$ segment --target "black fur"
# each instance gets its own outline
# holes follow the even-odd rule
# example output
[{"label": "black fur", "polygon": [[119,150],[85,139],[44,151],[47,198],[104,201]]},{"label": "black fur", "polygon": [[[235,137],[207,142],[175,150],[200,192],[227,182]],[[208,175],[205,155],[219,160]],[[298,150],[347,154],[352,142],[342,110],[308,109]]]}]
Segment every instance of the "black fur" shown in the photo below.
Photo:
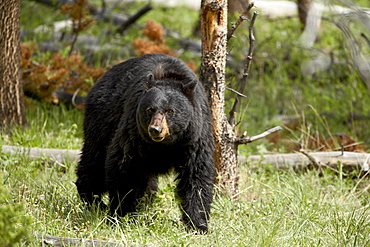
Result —
[{"label": "black fur", "polygon": [[[81,198],[90,205],[94,202],[101,202],[100,196],[108,190],[111,202],[110,207],[112,213],[117,213],[121,216],[135,211],[139,199],[147,193],[157,192],[157,176],[168,172],[173,168],[178,174],[177,195],[180,201],[185,223],[190,227],[194,226],[202,231],[208,231],[207,222],[213,195],[214,167],[213,157],[214,147],[210,113],[203,87],[192,71],[180,60],[166,55],[156,54],[151,54],[128,60],[115,66],[102,77],[91,90],[86,100],[86,108],[84,124],[85,141],[83,146],[81,159],[77,168],[77,179],[76,184]],[[166,119],[170,134],[162,141],[153,141],[148,134],[148,127],[154,112],[162,112]]]}]

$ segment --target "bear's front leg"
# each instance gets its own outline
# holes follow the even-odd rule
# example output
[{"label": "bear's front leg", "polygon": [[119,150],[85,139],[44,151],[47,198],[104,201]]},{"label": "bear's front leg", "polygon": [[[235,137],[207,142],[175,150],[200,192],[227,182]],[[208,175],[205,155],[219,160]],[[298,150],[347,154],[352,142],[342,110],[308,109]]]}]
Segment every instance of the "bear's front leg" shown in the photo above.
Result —
[{"label": "bear's front leg", "polygon": [[125,216],[127,213],[134,212],[136,208],[139,193],[141,188],[137,181],[138,179],[136,172],[128,168],[129,165],[124,163],[114,162],[108,159],[107,158],[106,175],[106,183],[110,199],[110,210],[112,215],[116,213],[120,216]]},{"label": "bear's front leg", "polygon": [[209,162],[202,162],[195,164],[188,164],[180,173],[180,180],[177,187],[177,193],[181,202],[181,206],[183,210],[183,220],[188,228],[197,229],[202,233],[206,233],[208,230],[208,222],[211,204],[213,199],[213,186],[215,173],[212,159],[211,157]]},{"label": "bear's front leg", "polygon": [[119,148],[111,149],[106,161],[106,184],[110,198],[110,210],[112,214],[116,213],[120,216],[124,216],[128,213],[135,212],[140,199],[147,193],[154,194],[157,190],[157,178],[146,172],[142,167],[142,160],[140,159],[124,158],[123,151]]},{"label": "bear's front leg", "polygon": [[88,142],[85,142],[82,152],[81,158],[76,170],[77,175],[77,179],[76,184],[78,192],[81,198],[88,206],[92,206],[94,203],[104,208],[104,203],[102,202],[101,197],[106,191],[105,182],[105,173],[104,169],[105,155],[105,151],[98,148],[97,145],[88,145]]}]

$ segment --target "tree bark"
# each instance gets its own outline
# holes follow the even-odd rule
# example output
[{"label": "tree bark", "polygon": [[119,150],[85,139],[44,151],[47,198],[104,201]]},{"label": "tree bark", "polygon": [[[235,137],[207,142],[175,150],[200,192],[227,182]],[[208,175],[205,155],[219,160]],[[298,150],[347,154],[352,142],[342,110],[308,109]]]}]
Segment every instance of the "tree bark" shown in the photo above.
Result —
[{"label": "tree bark", "polygon": [[235,135],[232,127],[228,122],[224,110],[225,74],[227,48],[227,0],[202,0],[201,5],[201,20],[202,46],[201,73],[200,78],[205,87],[209,101],[213,119],[213,129],[216,147],[214,157],[217,174],[216,184],[222,188],[225,192],[229,192],[234,196],[238,194],[238,179],[239,179],[237,163],[237,146],[233,141]]},{"label": "tree bark", "polygon": [[25,111],[24,113],[23,90],[20,72],[20,0],[9,0],[5,1],[0,1],[0,28],[1,32],[0,39],[0,121],[0,129],[7,131],[12,124],[21,125],[26,124]]}]

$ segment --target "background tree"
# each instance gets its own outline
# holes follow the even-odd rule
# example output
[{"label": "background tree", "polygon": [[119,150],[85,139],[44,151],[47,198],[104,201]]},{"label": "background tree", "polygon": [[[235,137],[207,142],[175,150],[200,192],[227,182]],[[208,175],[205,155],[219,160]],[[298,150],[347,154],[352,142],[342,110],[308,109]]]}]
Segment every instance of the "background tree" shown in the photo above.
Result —
[{"label": "background tree", "polygon": [[0,128],[8,131],[11,124],[15,124],[22,125],[26,124],[26,119],[24,110],[23,93],[20,71],[20,0],[8,0],[6,1],[0,1],[0,28],[1,32],[0,39],[0,121]]}]

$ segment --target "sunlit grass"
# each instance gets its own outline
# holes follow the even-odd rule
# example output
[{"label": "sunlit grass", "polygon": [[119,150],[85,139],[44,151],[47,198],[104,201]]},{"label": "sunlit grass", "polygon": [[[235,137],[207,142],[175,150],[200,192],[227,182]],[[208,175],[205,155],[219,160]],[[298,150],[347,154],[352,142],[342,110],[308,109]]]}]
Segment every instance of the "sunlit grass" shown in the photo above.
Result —
[{"label": "sunlit grass", "polygon": [[48,103],[42,104],[31,100],[32,103],[26,107],[26,114],[29,125],[22,128],[13,128],[11,134],[2,133],[2,137],[0,143],[4,145],[11,145],[29,147],[51,148],[66,149],[80,149],[82,144],[82,131],[83,113],[76,109],[67,109],[64,105],[58,106],[52,105]]},{"label": "sunlit grass", "polygon": [[[184,245],[189,246],[339,246],[368,246],[369,242],[368,233],[370,229],[370,205],[368,179],[344,178],[329,171],[320,172],[312,171],[297,173],[290,171],[279,171],[274,168],[257,166],[249,167],[245,165],[241,166],[240,194],[239,199],[233,200],[220,194],[217,188],[212,209],[209,234],[204,236],[188,233],[179,218],[181,213],[174,195],[174,176],[162,177],[158,197],[150,207],[145,207],[132,217],[125,217],[120,219],[112,218],[106,211],[85,209],[77,194],[74,182],[76,178],[74,172],[75,164],[67,164],[63,167],[46,163],[43,159],[31,161],[27,158],[19,156],[13,157],[2,155],[0,168],[4,179],[4,188],[11,192],[14,202],[24,202],[26,206],[26,214],[32,218],[32,234],[52,235],[62,237],[97,239],[127,244],[162,246]],[[32,240],[31,246],[39,246],[39,240]]]}]

